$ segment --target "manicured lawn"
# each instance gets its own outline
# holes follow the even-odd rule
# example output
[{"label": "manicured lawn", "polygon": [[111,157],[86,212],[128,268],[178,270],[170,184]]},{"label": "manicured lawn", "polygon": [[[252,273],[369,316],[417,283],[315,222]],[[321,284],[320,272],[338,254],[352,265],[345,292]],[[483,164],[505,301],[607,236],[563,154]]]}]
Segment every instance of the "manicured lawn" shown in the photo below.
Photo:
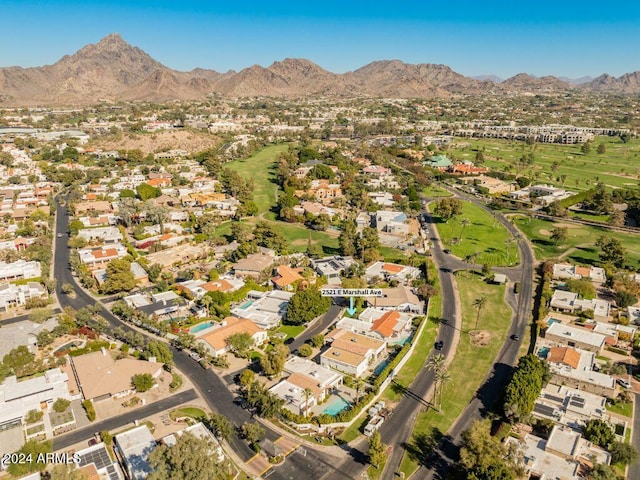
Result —
[{"label": "manicured lawn", "polygon": [[603,228],[594,227],[575,224],[565,224],[568,228],[568,238],[564,245],[556,246],[550,240],[550,233],[559,224],[553,222],[521,216],[514,217],[516,226],[530,239],[534,249],[536,259],[541,260],[556,258],[565,252],[570,251],[565,259],[578,263],[590,264],[599,261],[599,250],[595,245],[596,240],[603,235],[619,239],[627,251],[626,260],[635,270],[640,260],[640,236],[629,233],[613,232]]},{"label": "manicured lawn", "polygon": [[284,144],[265,147],[249,158],[236,160],[224,165],[228,168],[237,172],[243,177],[252,179],[255,185],[254,198],[260,213],[268,212],[276,201],[276,192],[278,188],[276,181],[275,166],[277,162],[279,154],[287,150],[289,146]]},{"label": "manicured lawn", "polygon": [[386,463],[386,459],[381,465],[377,467],[371,466],[368,467],[367,470],[368,479],[372,480],[376,480],[379,478],[383,471]]},{"label": "manicured lawn", "polygon": [[625,416],[626,417],[633,418],[633,412],[634,408],[633,406],[633,402],[628,402],[616,404],[611,404],[607,401],[606,408],[607,410],[614,413]]},{"label": "manicured lawn", "polygon": [[[444,389],[441,412],[431,409],[419,414],[412,437],[402,461],[400,471],[404,472],[407,479],[418,467],[419,462],[427,456],[430,450],[440,437],[446,432],[468,404],[488,373],[503,342],[511,322],[512,311],[503,300],[505,287],[486,284],[477,277],[467,279],[463,273],[456,276],[462,308],[463,323],[460,341],[449,371],[453,380]],[[489,333],[490,339],[487,347],[472,346],[468,332],[474,329],[476,314],[472,302],[481,295],[487,296],[487,302],[481,314],[478,329]]]},{"label": "manicured lawn", "polygon": [[423,188],[422,193],[428,197],[434,198],[439,197],[448,197],[453,195],[447,191],[433,184]]},{"label": "manicured lawn", "polygon": [[196,407],[181,407],[170,412],[170,418],[175,421],[177,418],[184,417],[189,417],[198,420],[202,419],[206,416],[205,412],[201,409]]},{"label": "manicured lawn", "polygon": [[301,334],[305,329],[305,325],[282,325],[276,330],[279,332],[286,333],[287,337],[286,336],[285,341],[290,338],[294,338]]},{"label": "manicured lawn", "polygon": [[[592,143],[593,148],[590,153],[585,155],[581,152],[581,145],[537,144],[528,147],[524,142],[493,139],[465,139],[461,148],[452,148],[458,158],[474,161],[476,150],[484,148],[485,165],[498,170],[530,176],[537,175],[536,183],[549,183],[560,187],[563,183],[562,176],[566,175],[564,187],[571,190],[582,190],[590,188],[596,183],[602,182],[611,187],[619,188],[637,185],[638,171],[640,164],[640,140],[634,139],[625,144],[617,137],[596,137]],[[531,166],[522,167],[517,165],[518,160],[524,155],[532,152],[535,160]],[[606,153],[601,155],[596,152],[599,143],[605,143]]]},{"label": "manicured lawn", "polygon": [[347,443],[355,439],[361,435],[368,418],[366,411],[358,417],[340,436],[339,439]]},{"label": "manicured lawn", "polygon": [[[468,255],[478,255],[474,262],[480,264],[486,263],[492,266],[512,265],[518,263],[519,255],[516,243],[511,234],[487,211],[469,202],[463,202],[463,208],[461,214],[445,223],[437,223],[436,227],[445,248],[449,248],[453,254],[463,259]],[[461,222],[466,219],[472,223],[465,226]],[[430,203],[429,207],[432,212],[436,203]],[[454,238],[458,241],[451,243]]]},{"label": "manicured lawn", "polygon": [[399,249],[394,248],[390,247],[382,246],[379,249],[379,253],[383,256],[385,261],[390,262],[395,262],[399,260],[407,259],[407,254],[403,251]]}]

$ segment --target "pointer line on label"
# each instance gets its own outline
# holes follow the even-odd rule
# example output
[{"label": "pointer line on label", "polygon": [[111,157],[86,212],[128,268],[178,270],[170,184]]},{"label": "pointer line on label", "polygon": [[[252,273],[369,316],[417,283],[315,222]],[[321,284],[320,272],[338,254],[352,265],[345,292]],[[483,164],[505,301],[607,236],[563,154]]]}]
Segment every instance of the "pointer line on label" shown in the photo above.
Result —
[{"label": "pointer line on label", "polygon": [[353,316],[356,311],[356,309],[354,306],[354,297],[350,297],[350,307],[347,309],[347,313],[351,316]]}]

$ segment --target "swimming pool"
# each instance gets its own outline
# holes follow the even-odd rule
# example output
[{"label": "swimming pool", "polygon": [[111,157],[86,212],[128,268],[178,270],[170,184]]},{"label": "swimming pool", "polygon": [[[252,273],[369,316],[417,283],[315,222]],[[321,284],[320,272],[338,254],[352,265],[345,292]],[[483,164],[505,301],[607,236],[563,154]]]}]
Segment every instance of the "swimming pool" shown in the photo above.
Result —
[{"label": "swimming pool", "polygon": [[80,340],[74,340],[61,346],[54,351],[53,354],[57,356],[60,356],[64,354],[68,351],[74,348],[82,346],[84,342]]},{"label": "swimming pool", "polygon": [[249,308],[249,307],[255,302],[250,300],[242,304],[239,308],[245,310]]},{"label": "swimming pool", "polygon": [[209,320],[208,322],[204,322],[196,325],[190,328],[190,333],[196,333],[211,327],[215,324]]},{"label": "swimming pool", "polygon": [[545,358],[546,360],[549,350],[550,350],[549,347],[541,347],[538,351],[538,356],[541,358]]},{"label": "swimming pool", "polygon": [[555,323],[562,323],[561,320],[560,320],[553,318],[549,318],[547,322],[548,325],[550,326]]},{"label": "swimming pool", "polygon": [[380,363],[374,368],[373,373],[377,376],[379,376],[389,364],[391,362],[387,359]]},{"label": "swimming pool", "polygon": [[350,404],[345,400],[341,397],[336,397],[335,399],[331,400],[328,404],[324,409],[322,413],[330,415],[336,415],[346,409]]}]

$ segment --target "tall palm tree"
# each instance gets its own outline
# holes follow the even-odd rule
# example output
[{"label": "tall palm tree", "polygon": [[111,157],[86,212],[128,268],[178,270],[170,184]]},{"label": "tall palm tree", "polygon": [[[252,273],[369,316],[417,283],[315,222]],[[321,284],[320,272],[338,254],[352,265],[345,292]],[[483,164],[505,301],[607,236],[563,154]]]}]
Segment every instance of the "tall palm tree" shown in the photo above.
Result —
[{"label": "tall palm tree", "polygon": [[461,243],[463,239],[463,234],[466,227],[472,223],[469,219],[465,218],[462,218],[460,222],[460,223],[462,227],[461,232],[459,236],[459,243]]},{"label": "tall palm tree", "polygon": [[437,379],[438,377],[439,391],[438,410],[442,409],[441,408],[443,391],[446,384],[452,382],[452,377],[448,370],[448,369],[444,368],[436,374]]},{"label": "tall palm tree", "polygon": [[476,308],[477,312],[476,320],[475,325],[475,329],[477,329],[480,315],[482,309],[483,309],[487,302],[487,297],[483,295],[479,297],[474,300],[472,305]]},{"label": "tall palm tree", "polygon": [[354,381],[354,388],[356,392],[356,406],[359,405],[360,393],[363,388],[364,387],[366,382],[361,378],[360,377],[356,377]]},{"label": "tall palm tree", "polygon": [[444,364],[445,362],[445,356],[442,354],[436,354],[429,357],[427,364],[425,368],[429,370],[434,372],[435,377],[434,394],[432,404],[436,406],[437,400],[438,390],[440,377],[441,373],[445,368]]},{"label": "tall palm tree", "polygon": [[305,399],[305,417],[309,417],[309,398],[313,395],[313,391],[309,388],[305,387],[303,391],[303,392]]},{"label": "tall palm tree", "polygon": [[205,296],[201,298],[200,303],[203,307],[205,307],[207,313],[207,317],[210,317],[210,308],[214,301],[212,297],[208,295],[205,295]]}]

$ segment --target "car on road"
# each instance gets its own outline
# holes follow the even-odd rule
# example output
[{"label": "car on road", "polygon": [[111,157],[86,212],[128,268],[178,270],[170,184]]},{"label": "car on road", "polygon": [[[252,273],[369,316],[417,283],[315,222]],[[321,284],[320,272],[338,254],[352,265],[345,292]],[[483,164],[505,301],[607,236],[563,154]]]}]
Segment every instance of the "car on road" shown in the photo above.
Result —
[{"label": "car on road", "polygon": [[451,250],[447,248],[448,249],[444,249],[443,252],[446,254],[451,254]]},{"label": "car on road", "polygon": [[519,334],[515,334],[511,336],[511,339],[515,341],[519,341],[521,337],[520,336]]},{"label": "car on road", "polygon": [[626,389],[631,389],[631,384],[628,380],[622,379],[617,379],[617,383],[621,386]]},{"label": "car on road", "polygon": [[435,343],[434,348],[437,350],[442,350],[444,346],[444,342],[440,340]]},{"label": "car on road", "polygon": [[60,238],[64,237],[63,236],[63,234],[61,233],[57,233],[57,237]]}]

